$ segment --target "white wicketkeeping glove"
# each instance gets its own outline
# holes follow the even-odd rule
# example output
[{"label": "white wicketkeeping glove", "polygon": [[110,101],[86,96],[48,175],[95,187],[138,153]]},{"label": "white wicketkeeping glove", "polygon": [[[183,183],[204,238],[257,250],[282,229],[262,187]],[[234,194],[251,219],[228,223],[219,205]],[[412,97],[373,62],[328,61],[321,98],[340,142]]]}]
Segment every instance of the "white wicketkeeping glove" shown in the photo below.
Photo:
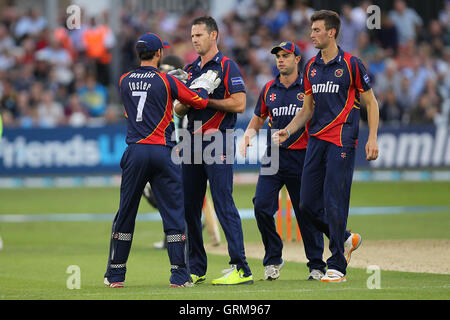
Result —
[{"label": "white wicketkeeping glove", "polygon": [[220,84],[222,80],[218,77],[218,73],[212,70],[208,70],[207,72],[203,74],[198,78],[194,80],[190,86],[190,89],[197,89],[201,88],[205,89],[210,95]]},{"label": "white wicketkeeping glove", "polygon": [[186,82],[188,78],[188,73],[181,69],[174,69],[176,70],[169,71],[168,74],[171,75],[184,83],[186,83]]}]

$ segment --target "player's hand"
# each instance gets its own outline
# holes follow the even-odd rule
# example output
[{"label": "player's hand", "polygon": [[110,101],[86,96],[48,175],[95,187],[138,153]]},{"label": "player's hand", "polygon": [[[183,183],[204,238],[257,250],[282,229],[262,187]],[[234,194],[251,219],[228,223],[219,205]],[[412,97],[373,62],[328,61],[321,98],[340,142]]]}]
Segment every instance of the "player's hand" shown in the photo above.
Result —
[{"label": "player's hand", "polygon": [[244,135],[244,137],[239,147],[239,151],[243,158],[246,158],[247,152],[247,150],[248,146],[252,146],[251,141],[251,137],[246,135]]},{"label": "player's hand", "polygon": [[174,105],[173,113],[177,118],[182,119],[190,110],[190,106],[188,105],[184,105],[178,102],[180,101],[176,100],[175,100],[173,105]]},{"label": "player's hand", "polygon": [[168,74],[171,75],[184,83],[186,83],[186,82],[188,78],[188,73],[181,69],[174,69],[176,70],[169,71]]},{"label": "player's hand", "polygon": [[281,129],[273,134],[272,137],[272,141],[273,141],[275,145],[280,145],[288,139],[290,135],[286,129]]},{"label": "player's hand", "polygon": [[365,148],[366,154],[366,160],[369,161],[377,160],[379,152],[378,145],[376,139],[370,139],[370,137],[366,144]]},{"label": "player's hand", "polygon": [[221,81],[222,80],[218,77],[218,73],[212,70],[208,70],[207,72],[202,74],[199,78],[195,79],[190,86],[190,89],[198,89],[202,88],[204,89],[210,94],[220,85]]}]

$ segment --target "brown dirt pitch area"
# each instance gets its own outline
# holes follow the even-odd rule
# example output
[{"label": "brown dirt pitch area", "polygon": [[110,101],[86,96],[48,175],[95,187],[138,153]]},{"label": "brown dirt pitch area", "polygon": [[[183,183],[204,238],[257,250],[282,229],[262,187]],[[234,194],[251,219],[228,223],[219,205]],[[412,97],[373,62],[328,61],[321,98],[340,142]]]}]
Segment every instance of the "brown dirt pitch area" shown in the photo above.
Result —
[{"label": "brown dirt pitch area", "polygon": [[[350,267],[361,268],[366,268],[371,265],[379,266],[381,270],[400,271],[424,273],[450,274],[450,240],[390,240],[372,241],[363,239],[361,246],[352,255],[350,263]],[[284,261],[302,262],[307,263],[302,242],[284,242],[283,257]],[[250,258],[263,259],[264,253],[264,249],[262,243],[245,243],[246,256]],[[206,252],[215,254],[228,255],[227,245],[224,239],[219,246],[206,245]],[[325,243],[324,262],[330,255],[328,248],[328,242]]]}]

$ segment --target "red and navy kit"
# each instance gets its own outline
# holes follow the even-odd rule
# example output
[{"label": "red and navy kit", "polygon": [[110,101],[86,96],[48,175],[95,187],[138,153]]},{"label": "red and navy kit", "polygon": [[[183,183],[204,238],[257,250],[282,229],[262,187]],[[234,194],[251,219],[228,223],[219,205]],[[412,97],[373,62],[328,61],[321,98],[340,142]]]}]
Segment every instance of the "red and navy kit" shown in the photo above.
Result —
[{"label": "red and navy kit", "polygon": [[126,142],[129,144],[135,143],[142,144],[153,144],[164,145],[172,147],[177,143],[171,139],[175,129],[173,119],[173,101],[177,99],[182,103],[190,105],[195,109],[205,109],[209,99],[205,90],[194,91],[189,89],[180,81],[174,77],[165,73],[159,72],[156,68],[148,66],[141,66],[135,70],[127,73],[121,77],[119,85],[128,125]]},{"label": "red and navy kit", "polygon": [[371,88],[369,76],[365,68],[360,59],[345,52],[339,48],[339,52],[335,59],[325,64],[321,56],[321,52],[310,60],[305,67],[304,76],[305,95],[312,95],[315,103],[315,110],[309,126],[309,135],[331,142],[338,146],[355,146],[358,138],[360,114],[360,93],[367,91]]},{"label": "red and navy kit", "polygon": [[[227,139],[226,129],[234,129],[237,116],[233,113],[216,110],[208,107],[201,110],[190,109],[188,113],[188,130],[195,136],[191,140],[191,163],[182,163],[185,212],[189,238],[189,266],[191,273],[200,276],[205,275],[207,270],[207,256],[203,241],[202,209],[208,181],[217,217],[223,229],[227,242],[230,259],[229,263],[237,266],[238,270],[242,269],[246,277],[251,275],[251,271],[246,260],[242,226],[239,213],[235,205],[232,194],[233,188],[233,162],[227,161],[227,155],[231,155],[234,160],[235,146],[235,139]],[[210,70],[216,71],[221,80],[220,84],[210,96],[210,98],[223,100],[238,92],[245,92],[245,85],[237,64],[219,52],[201,68],[201,61],[200,57],[184,69],[188,74],[188,86],[195,79]],[[204,139],[197,143],[195,137],[218,131],[221,133],[222,149],[214,148],[213,157],[221,155],[220,161],[209,162],[204,160],[202,156],[204,152],[211,144],[210,140]],[[201,163],[195,163],[196,155],[200,155]],[[201,125],[197,126],[201,120]]]},{"label": "red and navy kit", "polygon": [[[308,267],[312,269],[323,269],[324,265],[319,254],[323,248],[323,234],[316,229],[307,230],[300,218],[300,193],[302,173],[308,140],[307,130],[303,128],[296,132],[280,146],[278,157],[278,170],[273,174],[259,174],[255,194],[253,199],[255,216],[265,249],[265,253],[263,261],[264,266],[282,264],[283,242],[276,230],[274,217],[279,205],[278,198],[280,190],[286,185],[301,232],[308,233],[309,246],[315,250],[307,250],[307,256],[309,260]],[[304,94],[303,77],[299,74],[295,82],[287,88],[280,81],[279,76],[266,84],[262,89],[254,111],[255,115],[264,119],[269,118],[269,129],[279,130],[287,126],[303,106]],[[268,130],[266,156],[272,163],[271,147],[271,130]],[[261,168],[271,165],[266,163],[261,165]],[[308,255],[311,251],[313,255]]]},{"label": "red and navy kit", "polygon": [[[302,76],[297,77],[296,81],[287,89],[281,82],[279,76],[266,84],[261,91],[255,109],[254,114],[263,119],[269,118],[268,124],[270,129],[282,129],[286,127],[293,118],[299,111],[303,105],[304,95],[304,89]],[[307,145],[308,135],[306,129],[302,128],[290,136],[280,147],[292,150],[305,149]],[[271,134],[269,129],[267,138],[267,142],[268,148],[271,144]]]},{"label": "red and navy kit", "polygon": [[[360,60],[339,48],[339,52],[335,58],[326,64],[322,61],[321,52],[306,64],[304,78],[306,95],[312,95],[314,103],[314,112],[309,125],[309,138],[302,176],[300,198],[300,217],[307,230],[318,229],[330,239],[329,244],[331,254],[326,263],[328,269],[334,269],[346,274],[347,263],[344,254],[344,243],[350,234],[346,229],[355,159],[355,153],[358,135],[360,113],[359,108],[359,98],[361,93],[370,89],[370,82],[366,70]],[[315,237],[306,231],[303,235],[306,256],[322,257],[323,249],[318,248],[315,244]],[[326,271],[319,266],[325,264],[319,259],[317,265],[319,270]]]},{"label": "red and navy kit", "polygon": [[[223,53],[219,52],[201,68],[201,58],[199,57],[192,63],[186,66],[185,70],[188,74],[188,78],[187,85],[189,86],[193,80],[197,78],[202,74],[210,70],[216,71],[221,80],[220,84],[209,97],[213,99],[225,99],[235,93],[242,92],[246,92],[244,81],[239,68],[235,62],[222,54]],[[191,109],[188,114],[188,125],[187,129],[192,133],[200,133],[211,132],[219,130],[234,129],[237,117],[236,113],[231,113],[214,109],[208,108],[200,110]],[[194,121],[201,121],[203,127],[199,128],[194,128]]]},{"label": "red and navy kit", "polygon": [[176,99],[195,108],[205,108],[208,101],[207,92],[201,88],[198,92],[191,90],[178,80],[172,76],[159,72],[156,68],[148,66],[142,66],[121,77],[119,86],[127,120],[127,134],[126,141],[128,145],[122,157],[120,164],[122,171],[122,177],[120,191],[120,206],[113,223],[109,257],[107,269],[105,276],[109,282],[124,282],[126,272],[126,264],[131,247],[137,212],[145,185],[149,181],[158,205],[158,209],[162,218],[164,231],[168,240],[168,253],[171,266],[171,283],[184,284],[190,277],[184,253],[185,247],[185,216],[181,166],[173,162],[171,158],[172,148],[176,142],[172,138],[174,127],[172,112],[173,108],[172,102]]}]

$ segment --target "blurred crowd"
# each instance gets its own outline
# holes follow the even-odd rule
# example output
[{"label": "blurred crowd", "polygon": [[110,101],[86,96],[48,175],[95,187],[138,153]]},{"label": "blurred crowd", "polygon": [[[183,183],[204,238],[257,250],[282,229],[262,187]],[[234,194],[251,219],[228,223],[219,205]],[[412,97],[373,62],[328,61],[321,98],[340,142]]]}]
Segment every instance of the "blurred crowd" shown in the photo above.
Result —
[{"label": "blurred crowd", "polygon": [[[197,57],[190,40],[190,23],[196,17],[210,13],[199,9],[182,14],[161,11],[151,14],[127,5],[120,10],[120,27],[117,33],[112,32],[106,13],[95,17],[82,16],[83,23],[79,29],[69,30],[65,27],[65,16],[61,18],[60,27],[51,30],[44,16],[36,9],[21,12],[18,8],[10,7],[2,9],[0,19],[0,110],[6,127],[41,127],[98,125],[123,121],[122,108],[117,98],[117,80],[113,76],[112,63],[114,52],[119,53],[120,61],[117,65],[121,74],[137,66],[138,62],[134,50],[135,42],[139,35],[149,31],[157,33],[172,44],[165,54],[177,54],[188,64]],[[370,30],[366,27],[367,11],[370,1],[361,1],[358,6],[343,5],[340,10],[342,24],[338,44],[345,50],[361,58],[368,70],[380,108],[381,125],[436,124],[448,121],[450,113],[450,2],[447,0],[436,18],[426,23],[414,9],[407,6],[405,0],[395,0],[392,10],[381,10],[381,28]],[[318,52],[309,42],[310,27],[309,18],[314,12],[306,0],[295,0],[288,5],[287,0],[240,0],[235,8],[219,19],[219,48],[226,55],[234,59],[242,69],[247,89],[247,111],[238,117],[251,117],[261,87],[276,75],[275,60],[269,49],[283,40],[294,40],[302,50],[302,65]],[[362,122],[367,120],[362,111]]]}]

